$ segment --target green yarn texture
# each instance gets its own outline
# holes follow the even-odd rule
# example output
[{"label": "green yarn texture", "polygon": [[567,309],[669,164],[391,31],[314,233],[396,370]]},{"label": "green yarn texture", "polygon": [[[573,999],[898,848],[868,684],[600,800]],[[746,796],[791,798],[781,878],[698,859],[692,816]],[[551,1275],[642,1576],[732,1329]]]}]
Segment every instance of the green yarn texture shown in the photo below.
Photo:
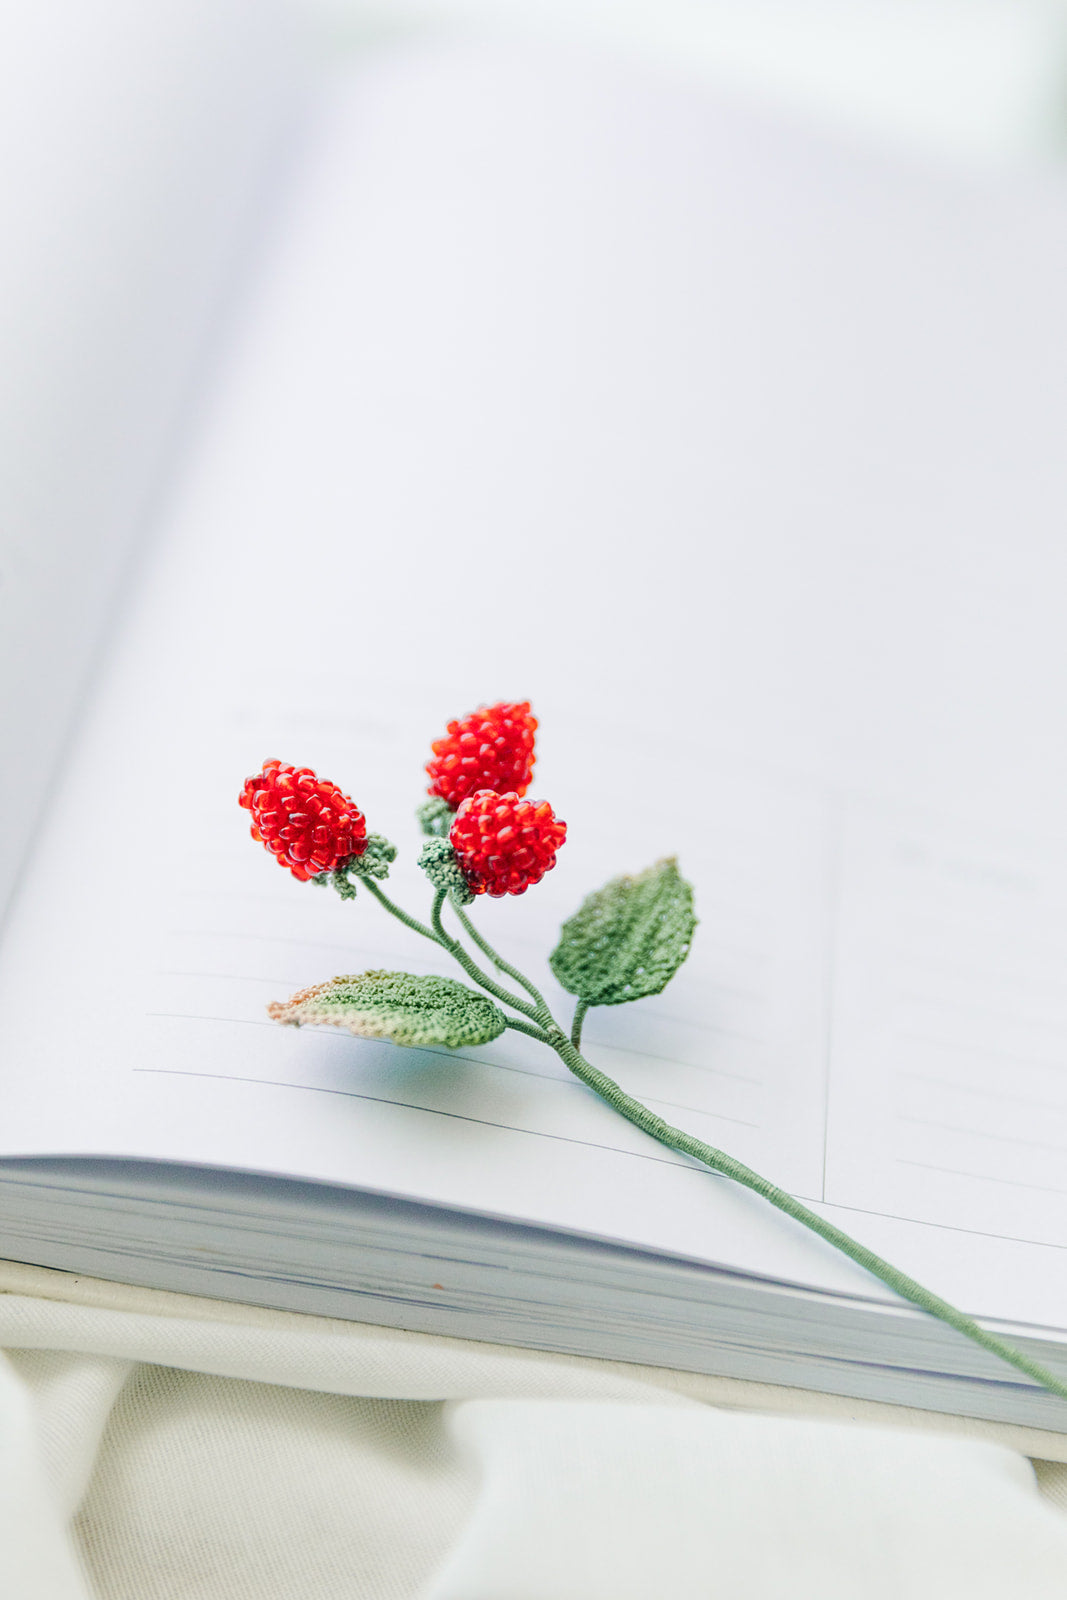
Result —
[{"label": "green yarn texture", "polygon": [[357,975],[339,976],[293,995],[288,1002],[275,1002],[267,1008],[273,1020],[293,1025],[335,1025],[363,1037],[388,1040],[399,1045],[460,1047],[484,1044],[500,1036],[506,1027],[505,1016],[492,1001],[450,978],[384,971],[370,971]]},{"label": "green yarn texture", "polygon": [[454,905],[461,908],[473,902],[475,895],[468,885],[457,860],[452,846],[446,838],[431,838],[424,844],[419,857],[419,866],[424,870],[434,887],[445,892]]},{"label": "green yarn texture", "polygon": [[375,833],[367,835],[364,851],[359,855],[350,857],[343,870],[358,877],[372,877],[376,879],[386,879],[389,875],[389,867],[398,854],[397,847],[382,835]]},{"label": "green yarn texture", "polygon": [[619,876],[586,898],[577,912],[563,924],[559,942],[549,958],[553,973],[564,988],[590,1006],[617,1005],[661,992],[688,955],[696,923],[691,885],[680,876],[675,858],[666,858],[636,876]]},{"label": "green yarn texture", "polygon": [[397,847],[381,835],[373,833],[367,836],[364,851],[359,855],[349,856],[335,871],[322,873],[309,880],[318,885],[330,884],[344,900],[355,899],[357,891],[356,885],[351,882],[351,876],[365,879],[372,878],[382,880],[388,878],[390,866],[397,854]]},{"label": "green yarn texture", "polygon": [[444,799],[435,795],[423,802],[416,810],[416,815],[421,831],[425,834],[443,838],[447,837],[455,813]]}]

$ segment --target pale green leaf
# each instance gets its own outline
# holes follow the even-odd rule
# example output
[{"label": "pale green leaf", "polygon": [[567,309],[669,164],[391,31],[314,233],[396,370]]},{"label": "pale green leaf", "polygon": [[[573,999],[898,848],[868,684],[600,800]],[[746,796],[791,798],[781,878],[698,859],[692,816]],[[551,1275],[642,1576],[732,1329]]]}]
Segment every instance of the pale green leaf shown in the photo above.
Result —
[{"label": "pale green leaf", "polygon": [[505,1016],[490,1000],[450,978],[371,970],[358,975],[340,976],[294,994],[289,1001],[272,1003],[267,1009],[274,1020],[291,1025],[336,1025],[362,1037],[390,1040],[398,1045],[459,1047],[483,1044],[497,1038],[506,1028]]},{"label": "pale green leaf", "polygon": [[635,877],[619,876],[586,898],[579,910],[563,924],[559,943],[550,958],[551,969],[564,988],[590,1005],[615,1005],[661,992],[687,956],[696,924],[691,886],[680,876],[675,858],[662,860]]}]

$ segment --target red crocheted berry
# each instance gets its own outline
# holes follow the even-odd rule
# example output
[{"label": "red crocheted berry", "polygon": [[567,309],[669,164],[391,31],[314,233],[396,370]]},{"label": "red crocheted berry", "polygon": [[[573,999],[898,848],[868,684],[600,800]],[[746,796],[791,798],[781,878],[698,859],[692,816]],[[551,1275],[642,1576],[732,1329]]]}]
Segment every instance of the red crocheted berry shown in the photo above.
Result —
[{"label": "red crocheted berry", "polygon": [[433,755],[425,768],[431,780],[428,792],[441,797],[455,810],[466,797],[480,790],[525,795],[535,762],[534,748],[537,719],[531,715],[529,702],[497,704],[480,708],[466,717],[448,724],[447,736],[432,744]]},{"label": "red crocheted berry", "polygon": [[483,789],[462,801],[450,828],[449,839],[468,886],[476,894],[487,893],[493,897],[524,893],[529,886],[536,883],[556,864],[556,853],[566,839],[566,824],[555,817],[549,802],[522,800],[517,792],[502,794]]},{"label": "red crocheted berry", "polygon": [[252,837],[263,845],[302,882],[337,867],[347,858],[362,855],[366,847],[366,821],[359,809],[334,783],[319,779],[310,768],[297,769],[273,759],[265,763],[261,772],[247,779],[238,803],[252,813]]}]

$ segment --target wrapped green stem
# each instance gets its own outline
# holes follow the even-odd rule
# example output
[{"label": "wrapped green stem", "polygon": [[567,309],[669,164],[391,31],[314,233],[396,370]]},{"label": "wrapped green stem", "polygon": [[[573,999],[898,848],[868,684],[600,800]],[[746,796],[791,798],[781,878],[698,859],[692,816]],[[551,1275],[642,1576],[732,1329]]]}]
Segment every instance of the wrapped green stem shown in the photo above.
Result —
[{"label": "wrapped green stem", "polygon": [[[464,914],[456,908],[472,940],[496,967],[519,983],[531,998],[527,1001],[507,991],[480,968],[459,941],[452,938],[440,922],[446,891],[436,891],[430,928],[405,913],[368,879],[366,885],[384,907],[410,928],[440,944],[482,988],[521,1016],[506,1016],[504,1025],[549,1045],[577,1078],[626,1120],[665,1147],[693,1159],[755,1193],[851,1259],[902,1298],[935,1317],[1059,1397],[1067,1399],[1067,1382],[938,1296],[785,1191],[727,1153],[670,1124],[633,1097],[580,1053],[581,1027],[590,1001],[578,998],[570,1038],[557,1023],[536,986],[497,954]],[[643,980],[646,990],[662,987],[661,973],[651,974],[652,962],[647,958],[648,936],[638,927],[642,940],[631,938],[635,978]],[[667,871],[674,863],[663,863],[656,870],[659,879],[638,880],[648,901],[655,891],[662,899],[664,882],[673,891]],[[683,903],[678,918],[686,940],[691,931],[689,907]],[[666,938],[659,932],[664,967],[676,957]],[[604,908],[589,900],[587,916],[605,920]],[[680,944],[679,931],[669,929],[671,939]]]}]

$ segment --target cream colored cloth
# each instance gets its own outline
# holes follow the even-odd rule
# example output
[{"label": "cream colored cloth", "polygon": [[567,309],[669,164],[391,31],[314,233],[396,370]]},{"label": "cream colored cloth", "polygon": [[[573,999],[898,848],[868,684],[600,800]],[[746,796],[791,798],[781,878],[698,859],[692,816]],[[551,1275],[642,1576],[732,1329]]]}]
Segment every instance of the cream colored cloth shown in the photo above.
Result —
[{"label": "cream colored cloth", "polygon": [[[1049,1501],[1063,1492],[1063,1467],[1043,1466],[1044,1497],[1029,1461],[1002,1441],[1063,1454],[1065,1440],[718,1380],[533,1353],[136,1290],[3,1263],[0,1270],[0,1594],[7,1600],[384,1600],[678,1600],[745,1595],[746,1600],[897,1600],[1067,1597],[1067,1518]],[[727,1410],[738,1405],[823,1409],[838,1419]]]}]

